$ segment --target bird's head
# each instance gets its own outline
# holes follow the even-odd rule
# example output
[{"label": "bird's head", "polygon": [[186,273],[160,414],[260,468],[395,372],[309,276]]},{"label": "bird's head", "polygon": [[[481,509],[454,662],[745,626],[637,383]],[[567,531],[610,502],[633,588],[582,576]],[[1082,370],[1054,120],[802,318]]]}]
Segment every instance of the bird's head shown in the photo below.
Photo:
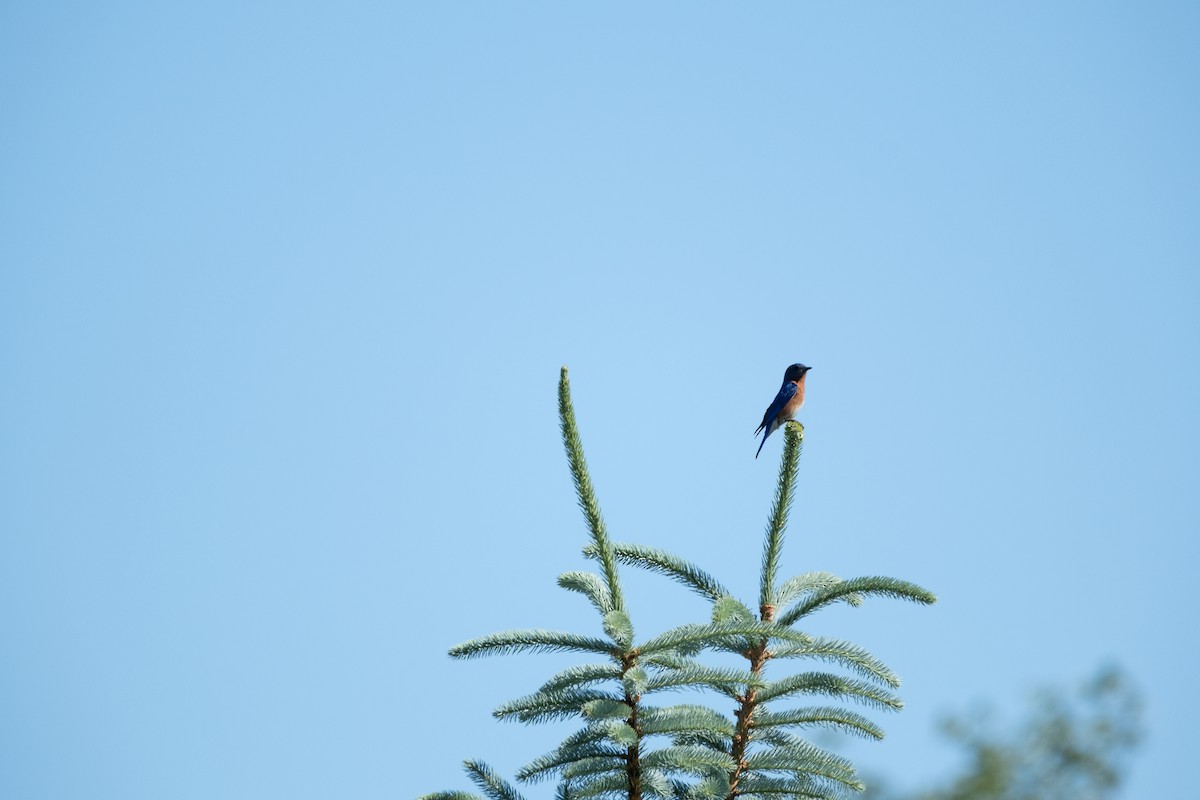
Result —
[{"label": "bird's head", "polygon": [[811,368],[801,363],[796,363],[789,366],[785,373],[784,382],[793,382],[801,380]]}]

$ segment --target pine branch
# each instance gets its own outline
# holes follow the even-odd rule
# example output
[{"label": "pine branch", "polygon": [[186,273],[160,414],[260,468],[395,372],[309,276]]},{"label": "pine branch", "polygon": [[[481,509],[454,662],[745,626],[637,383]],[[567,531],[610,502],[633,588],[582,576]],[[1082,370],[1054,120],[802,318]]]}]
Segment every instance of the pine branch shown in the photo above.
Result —
[{"label": "pine branch", "polygon": [[602,774],[619,774],[623,779],[626,766],[624,755],[617,757],[601,756],[577,760],[564,768],[562,772],[563,777],[569,780]]},{"label": "pine branch", "polygon": [[852,699],[887,710],[900,710],[903,706],[902,700],[894,694],[869,683],[828,673],[816,672],[807,672],[790,676],[766,685],[758,692],[758,699],[760,703],[798,694],[815,695]]},{"label": "pine branch", "polygon": [[691,705],[679,705],[662,708],[644,708],[641,717],[641,727],[645,736],[660,734],[676,735],[686,733],[703,733],[726,738],[733,734],[733,726],[725,716],[714,710],[703,706]]},{"label": "pine branch", "polygon": [[463,763],[470,778],[485,795],[490,800],[525,800],[509,783],[499,777],[497,773],[484,763],[469,760]]},{"label": "pine branch", "polygon": [[704,747],[686,747],[672,746],[650,752],[642,757],[642,763],[648,769],[656,769],[664,771],[681,771],[702,776],[717,771],[731,771],[735,765],[731,757]]},{"label": "pine branch", "polygon": [[649,656],[643,654],[641,658],[641,663],[659,670],[664,670],[681,669],[687,666],[698,663],[692,658],[681,655],[673,651],[669,651],[658,652]]},{"label": "pine branch", "polygon": [[536,693],[509,701],[496,708],[493,712],[493,716],[502,720],[514,718],[527,723],[537,723],[561,719],[585,713],[585,706],[595,701],[621,702],[617,696],[599,689],[573,688],[561,690]]},{"label": "pine branch", "polygon": [[805,775],[794,775],[786,777],[778,777],[762,775],[748,775],[739,786],[738,796],[742,798],[767,798],[775,800],[781,796],[792,798],[796,797],[817,800],[844,800],[847,796],[844,789]]},{"label": "pine branch", "polygon": [[711,618],[713,624],[722,624],[729,625],[755,623],[759,618],[743,603],[732,596],[723,596],[713,603]]},{"label": "pine branch", "polygon": [[[613,545],[615,556],[620,563],[632,566],[637,566],[673,579],[709,600],[716,600],[730,593],[714,577],[687,561],[664,550],[641,545],[626,543],[618,543]],[[584,548],[584,555],[591,558],[598,558],[598,552],[594,545],[590,545]]]},{"label": "pine branch", "polygon": [[791,577],[778,587],[776,592],[775,601],[777,606],[781,607],[789,603],[797,597],[807,592],[828,587],[842,582],[841,578],[831,573],[823,571],[812,571]]},{"label": "pine branch", "polygon": [[619,666],[615,664],[584,664],[570,667],[554,675],[541,686],[538,693],[552,692],[570,688],[575,688],[607,680],[617,679],[621,677],[621,671]]},{"label": "pine branch", "polygon": [[447,791],[432,793],[420,796],[416,800],[485,800],[478,795],[462,791]]},{"label": "pine branch", "polygon": [[517,771],[516,776],[518,780],[525,782],[534,782],[543,780],[557,773],[561,773],[566,766],[585,759],[603,757],[625,759],[625,750],[613,746],[595,742],[589,742],[570,747],[561,746],[555,750],[532,761]]},{"label": "pine branch", "polygon": [[875,595],[907,600],[927,605],[936,603],[936,595],[915,584],[902,580],[880,576],[868,576],[846,580],[813,592],[806,598],[799,602],[778,618],[778,624],[788,626],[814,611],[852,595]]},{"label": "pine branch", "polygon": [[695,651],[722,643],[732,637],[753,636],[765,639],[775,639],[785,641],[806,642],[811,640],[811,636],[770,623],[754,623],[750,624],[716,625],[683,625],[665,632],[643,643],[636,651],[640,655],[651,655],[662,652],[673,651]]},{"label": "pine branch", "polygon": [[625,746],[627,759],[633,760],[632,756],[637,749],[639,741],[639,734],[635,728],[630,726],[627,721],[618,719],[605,719],[594,723],[599,729],[603,730],[606,738],[611,741]]},{"label": "pine branch", "polygon": [[590,723],[580,730],[564,739],[552,754],[557,753],[561,754],[570,752],[583,747],[602,744],[607,740],[612,740],[611,732],[612,728],[608,720],[603,723]]},{"label": "pine branch", "polygon": [[768,727],[755,730],[754,739],[755,743],[778,747],[789,747],[797,744],[806,743],[806,740],[792,733],[781,727]]},{"label": "pine branch", "polygon": [[803,439],[803,426],[795,422],[788,422],[785,428],[785,443],[773,505],[764,545],[760,591],[760,605],[765,608],[775,606],[775,586],[778,574],[778,561],[798,473],[798,465]]},{"label": "pine branch", "polygon": [[587,798],[605,794],[623,792],[627,791],[626,777],[623,773],[616,775],[601,775],[590,779],[565,784],[567,791],[567,796],[573,800]]},{"label": "pine branch", "polygon": [[695,665],[657,675],[650,678],[646,685],[646,692],[691,686],[700,686],[714,690],[731,697],[736,697],[740,690],[747,686],[753,686],[761,683],[751,671],[728,668],[717,668]]},{"label": "pine branch", "polygon": [[610,641],[563,632],[534,629],[526,629],[491,634],[468,641],[451,648],[449,655],[455,658],[471,658],[495,654],[509,654],[521,652],[568,652],[599,653],[619,659],[621,655]]},{"label": "pine branch", "polygon": [[630,718],[633,710],[630,704],[612,697],[599,697],[585,703],[582,708],[582,712],[587,719],[595,721],[610,719],[626,720]]},{"label": "pine branch", "polygon": [[884,731],[869,719],[861,715],[844,709],[832,707],[809,707],[780,712],[771,712],[763,709],[754,717],[754,727],[761,734],[772,728],[794,726],[805,727],[812,726],[831,727],[848,733],[881,741],[884,737]]},{"label": "pine branch", "polygon": [[631,698],[635,698],[639,697],[647,691],[647,687],[650,680],[650,675],[641,666],[634,666],[625,671],[621,678],[622,686],[627,696]]},{"label": "pine branch", "polygon": [[900,678],[881,661],[862,648],[846,641],[823,638],[814,638],[807,643],[787,643],[771,649],[770,654],[772,658],[788,658],[809,657],[841,664],[867,678],[894,688],[900,687]]},{"label": "pine branch", "polygon": [[661,800],[674,800],[673,793],[673,783],[667,774],[657,769],[645,769],[642,773],[642,795],[651,798],[661,798]]},{"label": "pine branch", "polygon": [[571,399],[567,367],[561,369],[558,396],[561,433],[578,499],[578,504],[583,512],[602,567],[613,609],[623,609],[624,605],[613,551],[588,471]]},{"label": "pine branch", "polygon": [[603,616],[603,627],[605,632],[618,647],[622,654],[627,653],[632,644],[634,637],[634,632],[630,618],[623,610],[614,609]]},{"label": "pine branch", "polygon": [[722,753],[729,754],[731,750],[730,737],[722,733],[699,731],[688,731],[673,735],[672,740],[675,745],[682,746],[702,746]]},{"label": "pine branch", "polygon": [[583,594],[602,615],[606,614],[613,610],[613,605],[610,593],[602,578],[594,573],[578,571],[570,571],[559,576],[557,582],[560,587]]},{"label": "pine branch", "polygon": [[[755,625],[759,623],[758,616],[744,604],[732,596],[724,596],[712,604],[711,624],[728,626]],[[715,640],[709,645],[711,649],[739,654],[745,654],[764,645],[763,637],[731,636],[719,640]]]},{"label": "pine branch", "polygon": [[767,771],[783,771],[796,773],[800,775],[814,775],[830,779],[858,791],[866,787],[858,780],[856,771],[849,761],[821,748],[805,743],[800,743],[787,747],[774,747],[751,754],[746,760],[748,773]]},{"label": "pine branch", "polygon": [[724,800],[729,795],[730,787],[727,774],[717,773],[708,776],[696,783],[690,783],[680,780],[672,780],[672,791],[674,800]]}]

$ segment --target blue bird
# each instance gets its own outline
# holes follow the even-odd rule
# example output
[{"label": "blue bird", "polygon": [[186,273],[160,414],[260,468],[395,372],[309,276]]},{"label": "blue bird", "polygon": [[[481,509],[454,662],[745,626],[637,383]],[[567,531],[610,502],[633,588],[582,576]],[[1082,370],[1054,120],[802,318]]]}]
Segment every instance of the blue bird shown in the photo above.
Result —
[{"label": "blue bird", "polygon": [[762,441],[756,453],[757,459],[767,438],[788,420],[793,420],[804,403],[805,395],[805,377],[810,368],[800,363],[796,363],[789,366],[785,372],[783,383],[776,396],[764,414],[762,421],[755,432],[755,435],[765,430]]}]

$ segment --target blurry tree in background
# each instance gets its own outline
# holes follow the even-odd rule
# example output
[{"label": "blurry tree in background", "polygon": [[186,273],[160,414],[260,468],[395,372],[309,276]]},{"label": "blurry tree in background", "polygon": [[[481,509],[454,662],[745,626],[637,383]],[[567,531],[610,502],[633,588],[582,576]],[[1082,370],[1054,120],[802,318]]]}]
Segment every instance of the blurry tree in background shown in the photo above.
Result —
[{"label": "blurry tree in background", "polygon": [[1117,797],[1128,759],[1141,739],[1141,698],[1127,676],[1115,667],[1106,667],[1072,692],[1044,689],[1034,694],[1028,716],[1013,729],[999,732],[991,711],[955,715],[941,722],[945,735],[966,751],[966,764],[961,774],[950,777],[943,786],[910,793],[892,791],[876,778],[863,798],[871,800],[1083,800],[1103,800]]}]

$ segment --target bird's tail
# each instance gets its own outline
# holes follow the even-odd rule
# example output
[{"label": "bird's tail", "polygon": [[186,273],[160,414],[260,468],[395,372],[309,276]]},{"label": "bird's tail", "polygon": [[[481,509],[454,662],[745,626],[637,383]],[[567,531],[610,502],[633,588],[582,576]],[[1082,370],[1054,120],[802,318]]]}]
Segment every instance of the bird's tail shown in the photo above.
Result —
[{"label": "bird's tail", "polygon": [[756,453],[755,458],[757,459],[762,450],[766,440],[771,432],[769,430],[764,433],[762,441]]}]

